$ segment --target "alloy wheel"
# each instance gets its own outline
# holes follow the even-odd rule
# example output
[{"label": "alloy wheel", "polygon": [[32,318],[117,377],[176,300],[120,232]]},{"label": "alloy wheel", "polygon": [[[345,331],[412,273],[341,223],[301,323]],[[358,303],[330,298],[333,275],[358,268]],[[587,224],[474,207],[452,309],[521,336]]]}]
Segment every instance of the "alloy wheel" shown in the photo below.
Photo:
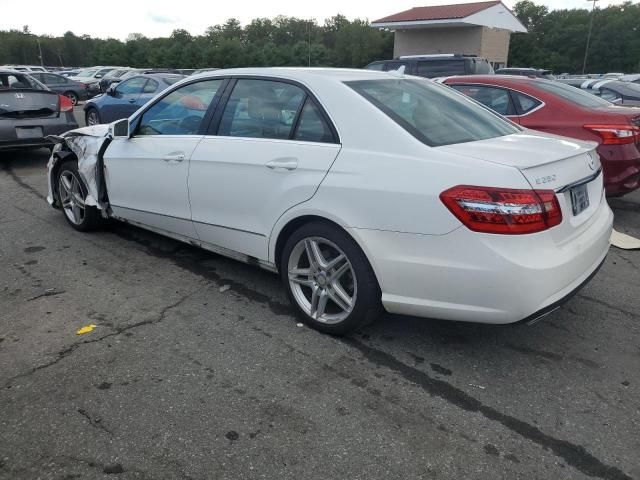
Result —
[{"label": "alloy wheel", "polygon": [[87,118],[87,123],[90,127],[91,126],[99,124],[99,120],[97,112],[96,113],[93,109],[88,113]]},{"label": "alloy wheel", "polygon": [[80,182],[75,174],[70,171],[66,170],[59,176],[59,192],[61,205],[69,221],[76,225],[80,225],[84,221],[85,215],[85,201]]},{"label": "alloy wheel", "polygon": [[347,256],[339,247],[329,240],[319,237],[309,237],[301,240],[297,243],[291,252],[288,263],[288,276],[290,288],[294,298],[299,306],[308,316],[317,321],[328,324],[337,324],[346,319],[352,311],[355,305],[357,293],[357,282],[353,268]]}]

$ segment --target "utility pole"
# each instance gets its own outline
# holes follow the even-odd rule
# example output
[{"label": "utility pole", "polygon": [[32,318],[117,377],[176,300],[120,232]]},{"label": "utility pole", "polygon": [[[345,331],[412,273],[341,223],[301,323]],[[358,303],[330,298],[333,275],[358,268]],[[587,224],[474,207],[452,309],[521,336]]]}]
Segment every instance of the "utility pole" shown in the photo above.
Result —
[{"label": "utility pole", "polygon": [[43,57],[42,52],[41,45],[40,41],[38,37],[36,37],[37,45],[38,45],[39,53],[40,65],[43,66],[44,66]]},{"label": "utility pole", "polygon": [[585,74],[589,47],[590,43],[591,33],[592,35],[593,22],[595,11],[595,7],[597,0],[587,0],[588,1],[593,1],[591,14],[586,45],[584,59],[583,63],[582,74]]},{"label": "utility pole", "polygon": [[308,23],[308,66],[311,67],[311,19]]}]

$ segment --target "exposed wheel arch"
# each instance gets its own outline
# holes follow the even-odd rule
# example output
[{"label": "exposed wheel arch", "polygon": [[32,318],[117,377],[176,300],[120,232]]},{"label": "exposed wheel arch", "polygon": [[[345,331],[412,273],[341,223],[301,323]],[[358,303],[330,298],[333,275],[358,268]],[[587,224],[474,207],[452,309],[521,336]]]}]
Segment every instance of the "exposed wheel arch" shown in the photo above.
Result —
[{"label": "exposed wheel arch", "polygon": [[337,222],[320,215],[310,214],[306,214],[291,219],[278,233],[275,245],[275,251],[274,262],[278,271],[282,253],[287,240],[295,230],[308,223],[315,222],[320,222],[332,225],[346,232],[360,248],[374,271],[378,284],[380,285],[375,266],[369,257],[367,249],[362,246],[357,238],[356,238],[345,228]]}]

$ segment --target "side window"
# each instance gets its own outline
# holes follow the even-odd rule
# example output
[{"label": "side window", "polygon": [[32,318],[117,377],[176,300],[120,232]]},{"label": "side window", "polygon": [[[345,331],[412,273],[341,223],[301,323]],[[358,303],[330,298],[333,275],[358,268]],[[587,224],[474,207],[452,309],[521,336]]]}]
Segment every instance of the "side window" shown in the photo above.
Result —
[{"label": "side window", "polygon": [[621,95],[614,91],[606,88],[601,88],[601,98],[610,102],[613,102],[621,99]]},{"label": "side window", "polygon": [[123,95],[134,94],[140,94],[148,78],[142,77],[137,77],[123,82],[118,85],[116,89],[116,93]]},{"label": "side window", "polygon": [[289,139],[296,114],[305,96],[305,92],[299,87],[285,83],[275,81],[261,80],[239,79],[236,84],[227,102],[222,116],[218,134],[224,136],[264,138],[283,139]]},{"label": "side window", "polygon": [[384,66],[384,64],[382,63],[376,63],[368,65],[365,68],[369,70],[382,71]]},{"label": "side window", "polygon": [[453,88],[470,97],[494,111],[502,115],[513,115],[515,112],[510,100],[509,94],[507,90],[499,88],[471,85],[452,85]]},{"label": "side window", "polygon": [[146,85],[144,86],[143,93],[147,93],[147,94],[156,92],[158,87],[158,82],[152,79],[149,79]]},{"label": "side window", "polygon": [[30,75],[37,80],[41,82],[46,84],[47,83],[45,78],[43,78],[44,74],[40,73],[31,73]]},{"label": "side window", "polygon": [[65,83],[65,82],[55,75],[47,74],[42,74],[41,73],[42,77],[38,79],[42,81],[46,84],[50,84]]},{"label": "side window", "polygon": [[541,102],[527,95],[517,92],[512,91],[512,95],[514,95],[517,100],[519,104],[519,114],[525,114],[531,111],[540,105],[541,105]]},{"label": "side window", "polygon": [[301,112],[298,125],[293,138],[297,140],[315,142],[331,143],[334,141],[332,133],[316,105],[310,98],[308,98]]},{"label": "side window", "polygon": [[389,62],[385,64],[384,65],[384,71],[391,71],[398,70],[401,66],[405,66],[405,70],[408,74],[409,67],[408,69],[409,65],[405,62]]},{"label": "side window", "polygon": [[143,114],[137,129],[136,135],[142,136],[149,135],[194,135],[199,133],[202,121],[209,106],[223,83],[222,79],[203,81],[183,86],[165,96],[154,104]]}]

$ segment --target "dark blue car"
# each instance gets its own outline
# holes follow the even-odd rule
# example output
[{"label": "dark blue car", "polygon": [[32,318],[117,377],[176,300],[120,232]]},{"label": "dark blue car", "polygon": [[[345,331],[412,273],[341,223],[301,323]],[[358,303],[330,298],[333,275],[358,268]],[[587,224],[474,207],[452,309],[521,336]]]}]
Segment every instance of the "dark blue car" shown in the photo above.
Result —
[{"label": "dark blue car", "polygon": [[153,97],[186,76],[175,74],[146,74],[132,77],[108,88],[106,92],[93,98],[84,105],[86,125],[92,125],[103,123],[110,123],[120,119],[127,118]]}]

